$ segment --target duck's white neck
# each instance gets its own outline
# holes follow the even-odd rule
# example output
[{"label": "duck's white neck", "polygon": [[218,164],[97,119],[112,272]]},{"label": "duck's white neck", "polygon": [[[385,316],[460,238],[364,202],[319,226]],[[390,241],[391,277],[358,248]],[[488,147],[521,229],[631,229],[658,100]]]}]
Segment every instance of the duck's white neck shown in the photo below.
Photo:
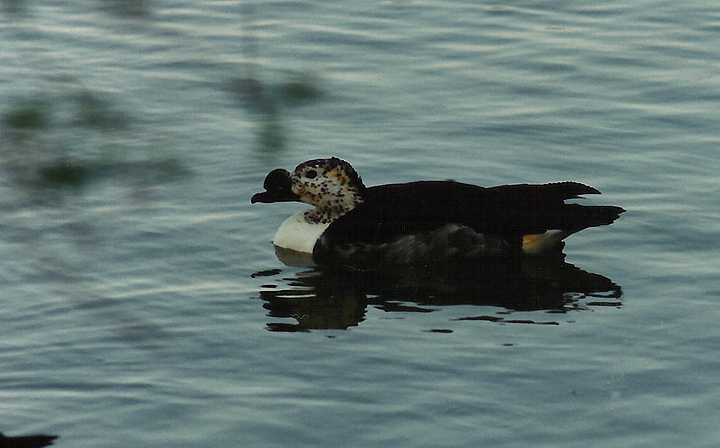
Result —
[{"label": "duck's white neck", "polygon": [[312,254],[314,246],[317,240],[330,224],[330,219],[326,222],[319,222],[309,219],[307,215],[318,209],[296,213],[285,220],[277,231],[273,239],[273,244],[279,247],[292,250],[299,252]]}]

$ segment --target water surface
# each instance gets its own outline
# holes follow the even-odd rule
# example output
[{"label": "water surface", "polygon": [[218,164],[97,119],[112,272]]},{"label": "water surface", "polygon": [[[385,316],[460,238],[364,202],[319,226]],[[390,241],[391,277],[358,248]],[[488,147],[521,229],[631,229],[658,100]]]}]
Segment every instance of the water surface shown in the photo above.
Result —
[{"label": "water surface", "polygon": [[[720,7],[708,1],[558,2],[311,2],[299,1],[194,3],[190,2],[7,2],[0,16],[0,112],[3,116],[1,149],[0,280],[0,431],[10,435],[41,432],[61,435],[57,447],[334,446],[504,446],[712,446],[718,439],[718,249],[719,50]],[[282,264],[270,242],[275,228],[301,204],[250,205],[269,170],[332,154],[350,161],[368,185],[423,179],[453,179],[487,186],[522,182],[581,181],[604,192],[586,203],[619,205],[629,210],[612,226],[587,230],[569,238],[562,263],[535,269],[487,278],[487,270],[459,281],[447,272],[424,272],[389,284],[357,283]],[[528,307],[528,296],[544,299]]]}]

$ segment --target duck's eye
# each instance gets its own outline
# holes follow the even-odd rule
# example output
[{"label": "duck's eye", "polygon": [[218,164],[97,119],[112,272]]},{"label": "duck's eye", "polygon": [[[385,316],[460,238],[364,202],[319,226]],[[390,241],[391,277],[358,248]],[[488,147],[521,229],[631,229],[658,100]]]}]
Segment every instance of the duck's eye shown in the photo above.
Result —
[{"label": "duck's eye", "polygon": [[313,179],[317,177],[317,172],[314,170],[310,170],[305,173],[306,178]]}]

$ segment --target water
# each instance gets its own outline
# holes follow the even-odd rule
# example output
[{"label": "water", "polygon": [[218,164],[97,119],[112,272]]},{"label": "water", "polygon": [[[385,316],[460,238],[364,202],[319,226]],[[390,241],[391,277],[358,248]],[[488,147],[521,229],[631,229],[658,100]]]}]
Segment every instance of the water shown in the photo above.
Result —
[{"label": "water", "polygon": [[[9,435],[43,432],[61,435],[57,447],[136,446],[505,446],[714,446],[718,438],[718,279],[718,128],[720,7],[712,2],[369,2],[189,2],[22,2],[5,0],[0,18],[0,111],[3,115],[1,203],[0,430]],[[544,297],[564,297],[571,302],[525,311],[497,299],[509,291],[473,283],[461,287],[433,275],[408,278],[399,287],[358,289],[279,262],[270,241],[275,229],[299,204],[250,205],[267,171],[329,154],[350,160],[368,184],[446,178],[486,185],[574,180],[598,187],[604,194],[587,202],[624,206],[628,211],[613,225],[569,237],[565,262],[622,290],[587,296],[560,286]],[[538,293],[538,285],[523,284],[517,294]]]}]

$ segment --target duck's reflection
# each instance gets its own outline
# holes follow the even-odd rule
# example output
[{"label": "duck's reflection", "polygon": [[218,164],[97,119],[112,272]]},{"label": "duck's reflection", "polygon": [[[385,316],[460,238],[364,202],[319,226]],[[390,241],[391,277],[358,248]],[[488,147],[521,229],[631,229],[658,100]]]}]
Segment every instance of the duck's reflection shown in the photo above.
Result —
[{"label": "duck's reflection", "polygon": [[[289,320],[268,323],[268,329],[275,331],[305,331],[313,329],[344,329],[363,322],[368,305],[390,312],[432,312],[440,306],[457,305],[471,305],[500,307],[509,311],[528,311],[545,310],[559,313],[596,306],[620,306],[621,288],[604,276],[584,271],[564,261],[565,255],[560,250],[552,257],[529,257],[521,260],[495,259],[469,265],[415,266],[391,267],[369,271],[340,268],[314,268],[280,279],[280,284],[268,284],[259,292],[270,317]],[[280,249],[277,256],[287,265],[302,266],[310,261],[301,254]],[[472,319],[512,322],[532,322],[524,319],[507,319],[495,316],[467,316]],[[266,271],[273,275],[278,271]]]}]

